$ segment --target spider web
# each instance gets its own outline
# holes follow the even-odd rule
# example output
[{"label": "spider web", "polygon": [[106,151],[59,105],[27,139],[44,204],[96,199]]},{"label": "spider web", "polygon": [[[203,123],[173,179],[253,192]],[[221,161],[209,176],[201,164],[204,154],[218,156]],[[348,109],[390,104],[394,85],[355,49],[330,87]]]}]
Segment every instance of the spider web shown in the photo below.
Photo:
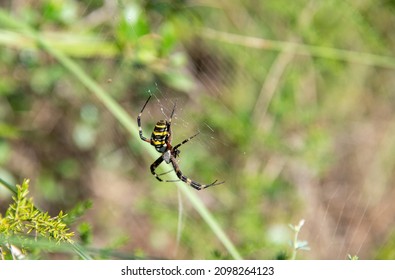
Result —
[{"label": "spider web", "polygon": [[[380,258],[380,251],[393,250],[386,257],[395,255],[392,243],[395,217],[395,190],[393,186],[395,138],[393,84],[394,70],[365,65],[368,59],[332,60],[310,54],[316,48],[304,50],[303,55],[297,52],[296,46],[335,46],[331,53],[344,48],[366,50],[369,54],[392,53],[393,48],[383,34],[394,33],[382,27],[386,21],[394,20],[393,14],[372,18],[363,13],[378,9],[374,4],[338,1],[271,1],[175,1],[165,5],[160,1],[105,1],[99,9],[95,0],[90,2],[83,21],[88,26],[102,28],[97,31],[109,43],[114,37],[104,23],[119,22],[119,17],[126,17],[133,36],[142,42],[139,50],[151,49],[151,45],[144,45],[159,29],[145,35],[144,23],[139,26],[138,13],[146,13],[147,22],[165,26],[166,21],[190,19],[190,26],[198,19],[198,35],[190,42],[182,43],[180,38],[170,53],[184,52],[188,61],[182,70],[194,85],[191,90],[173,89],[158,78],[148,78],[161,71],[162,61],[145,61],[148,70],[126,56],[121,62],[103,62],[103,69],[114,67],[108,71],[108,84],[103,79],[102,84],[135,119],[149,95],[153,96],[142,115],[143,134],[149,138],[157,120],[168,118],[175,103],[177,107],[172,122],[173,144],[179,143],[197,132],[201,133],[180,149],[180,168],[185,175],[202,184],[225,180],[226,184],[198,193],[245,258],[276,258],[281,251],[288,251],[292,234],[287,225],[306,220],[298,238],[308,241],[310,251],[297,253],[300,259],[346,259],[348,254],[365,259]],[[143,150],[108,113],[104,118],[97,142],[99,155],[82,154],[81,165],[89,174],[80,184],[89,186],[95,207],[92,222],[99,244],[106,244],[109,240],[126,232],[131,239],[128,249],[140,248],[149,255],[170,258],[197,258],[194,254],[181,246],[183,234],[187,229],[207,231],[181,194],[175,197],[176,188],[170,183],[158,189],[156,179],[149,173],[150,159],[145,156],[144,149],[154,149],[147,143]],[[13,154],[14,166],[32,166],[31,177],[39,172],[38,155],[23,148]],[[64,120],[53,104],[47,104],[46,114],[35,115],[34,124],[47,122],[49,132],[56,127],[55,117]],[[208,240],[196,246],[220,248],[216,241]],[[76,102],[72,94],[62,89],[61,97]],[[171,171],[171,165],[162,164],[157,173]],[[165,178],[178,179],[173,171]],[[203,172],[208,161],[212,170]],[[262,37],[279,41],[261,41]],[[32,157],[30,164],[20,164]],[[64,136],[62,123],[59,135]],[[179,2],[188,3],[180,9]],[[93,161],[96,156],[100,164]]]},{"label": "spider web", "polygon": [[[328,129],[326,133],[331,143],[326,149],[330,163],[321,174],[299,157],[279,151],[272,152],[261,143],[257,145],[251,142],[257,150],[242,149],[236,163],[222,162],[229,169],[241,176],[240,183],[247,179],[250,171],[255,168],[255,172],[265,174],[274,181],[284,179],[292,185],[303,206],[301,210],[293,209],[293,214],[285,214],[276,206],[272,212],[278,211],[287,217],[281,220],[271,219],[268,223],[269,232],[278,225],[295,224],[301,219],[305,219],[306,223],[300,236],[309,242],[312,251],[302,254],[306,258],[346,259],[348,254],[366,258],[375,258],[379,250],[383,249],[394,228],[395,210],[392,202],[395,198],[395,191],[391,185],[394,163],[393,154],[395,129],[392,123],[394,111],[385,106],[383,99],[375,99],[374,107],[370,108],[363,100],[372,94],[369,92],[364,95],[356,95],[354,100],[372,114],[374,118],[365,118],[358,108],[347,104],[346,98],[336,96],[335,107],[322,106],[323,110],[330,108],[334,111],[324,118],[338,122],[332,126],[319,119],[317,123]],[[271,110],[283,92],[283,86],[295,61],[312,65],[311,58],[300,60],[298,56],[291,52],[278,53],[263,71],[253,77],[242,62],[248,59],[248,53],[230,59],[236,64],[230,68],[221,52],[227,45],[210,46],[211,53],[204,53],[205,50],[189,50],[192,58],[199,56],[200,68],[196,78],[202,89],[203,94],[211,95],[213,101],[221,104],[225,109],[230,107],[228,100],[234,98],[232,112],[241,116],[240,106],[246,106],[247,102],[238,104],[236,94],[243,95],[250,103],[251,116],[240,121],[243,125],[246,134],[251,133],[251,138],[259,141],[262,134],[256,134],[248,129],[256,131],[270,129],[275,121]],[[166,119],[177,101],[177,107],[172,126],[174,135],[173,142],[177,143],[199,131],[200,135],[183,147],[182,160],[180,164],[187,174],[192,171],[188,165],[190,151],[197,145],[204,151],[214,151],[219,144],[229,149],[235,144],[215,137],[216,131],[210,122],[196,122],[195,103],[200,101],[199,97],[182,97],[166,92],[156,84],[155,90],[147,93],[154,96],[154,106],[146,112],[144,119],[154,121],[158,119],[158,111]],[[300,78],[301,87],[299,105],[310,104],[319,108],[320,97],[318,79],[325,79],[314,66]],[[345,74],[351,81],[345,88],[340,84],[338,91],[344,90],[357,91],[371,86],[374,93],[380,89],[374,85],[365,85],[363,78],[356,78],[352,73],[356,71],[372,84],[377,77],[368,69],[350,65],[350,71]],[[298,25],[307,25],[312,22],[314,14],[337,5],[339,1],[334,1],[322,8],[310,1],[301,9]],[[240,17],[249,23],[262,20],[241,5],[237,10],[238,18],[233,18],[233,22],[239,22]],[[348,11],[357,24],[365,24],[366,20],[353,5],[344,4],[344,10]],[[238,75],[242,77],[243,83],[246,87],[242,92],[234,93],[232,79]],[[336,106],[339,101],[349,106],[342,119],[335,119]],[[394,75],[393,71],[385,71],[386,80],[381,81],[388,86]],[[293,146],[294,134],[283,133]],[[229,184],[228,188],[241,194],[243,190]],[[225,156],[208,152],[205,158]],[[259,205],[249,205],[253,211],[262,211]],[[249,84],[259,84],[249,95]],[[387,108],[388,115],[380,115],[381,108]],[[243,28],[239,28],[237,34],[246,35]],[[263,55],[256,55],[255,59],[263,62]],[[221,174],[217,170],[213,173],[226,177],[230,174]],[[261,217],[274,215],[263,211]],[[205,115],[217,112],[204,111]],[[249,126],[248,121],[258,121]],[[232,22],[233,14],[227,14]],[[257,120],[256,116],[261,116],[261,122]],[[216,40],[213,45],[222,44]],[[263,198],[262,203],[269,202]],[[303,126],[295,129],[303,130]],[[235,168],[244,165],[242,169]],[[288,237],[281,242],[288,241]]]},{"label": "spider web", "polygon": [[[304,258],[346,259],[348,254],[366,258],[374,258],[379,239],[387,237],[391,229],[390,222],[394,215],[390,200],[385,198],[384,191],[381,197],[375,195],[370,186],[375,184],[374,180],[370,182],[368,177],[377,178],[374,174],[369,174],[371,166],[366,165],[369,160],[380,160],[380,154],[376,154],[372,147],[381,143],[381,138],[371,138],[371,142],[359,140],[365,135],[372,136],[375,132],[375,122],[365,125],[361,123],[350,127],[351,131],[347,131],[345,136],[341,132],[334,136],[332,147],[335,151],[334,164],[327,169],[325,175],[319,175],[303,161],[296,157],[267,153],[263,159],[257,158],[253,150],[241,150],[239,163],[249,167],[236,171],[237,167],[225,161],[221,162],[229,169],[240,173],[241,178],[246,177],[250,167],[256,168],[256,173],[262,173],[272,177],[273,181],[283,178],[295,187],[295,192],[304,206],[302,210],[293,215],[282,213],[289,218],[281,220],[272,220],[268,223],[269,233],[280,224],[296,223],[300,219],[305,219],[306,223],[300,236],[308,241],[311,251],[303,253]],[[155,90],[148,90],[146,95],[153,95],[152,104],[144,111],[143,121],[146,135],[150,133],[147,129],[147,122],[153,124],[161,118],[167,118],[176,102],[177,108],[172,122],[173,144],[178,143],[199,131],[200,135],[182,148],[180,167],[187,174],[192,173],[188,161],[189,153],[197,144],[202,151],[211,151],[220,145],[228,149],[231,144],[214,136],[216,132],[212,125],[207,122],[198,123],[193,113],[195,98],[190,102],[187,97],[163,89],[155,83]],[[251,108],[260,104],[268,104],[264,113],[257,112],[263,116],[263,123],[272,121],[269,111],[273,101],[280,94],[282,83],[286,76],[286,70],[295,58],[294,54],[280,53],[266,73],[254,81],[246,78],[244,84],[261,81],[261,92],[255,104],[251,101]],[[201,62],[204,69],[199,75],[198,81],[207,92],[220,96],[231,89],[224,85],[217,85],[218,81],[211,77],[218,77],[218,68],[229,82],[234,74],[221,63],[221,58],[213,47],[213,54]],[[178,241],[181,235],[183,209],[182,200],[179,200],[179,208]],[[279,242],[286,243],[290,238],[283,228],[280,235],[287,236]],[[380,224],[381,217],[389,215],[387,226]],[[223,107],[228,108],[224,98],[212,98],[219,103],[223,102]],[[252,211],[261,211],[258,205],[251,205]],[[205,158],[224,156],[208,153]],[[247,77],[249,73],[240,69],[241,76]],[[258,129],[266,129],[267,126],[257,123]],[[279,213],[286,210],[279,208],[274,208]],[[228,174],[220,174],[218,169],[217,174],[226,178]],[[305,10],[311,10],[315,8],[307,5]],[[261,149],[265,149],[264,145],[258,144]],[[369,176],[361,176],[366,171]],[[353,166],[359,164],[359,170]],[[267,200],[262,197],[262,204]],[[237,187],[237,192],[243,191]],[[268,235],[269,243],[272,237]],[[195,176],[194,180],[201,180]],[[272,240],[278,240],[278,236]]]}]

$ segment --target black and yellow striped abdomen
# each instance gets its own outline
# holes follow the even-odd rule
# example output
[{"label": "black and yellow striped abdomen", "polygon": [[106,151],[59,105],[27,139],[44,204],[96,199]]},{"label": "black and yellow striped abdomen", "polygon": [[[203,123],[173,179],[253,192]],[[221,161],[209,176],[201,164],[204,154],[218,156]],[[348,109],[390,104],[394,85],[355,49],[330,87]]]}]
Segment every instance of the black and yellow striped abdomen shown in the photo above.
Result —
[{"label": "black and yellow striped abdomen", "polygon": [[167,143],[169,136],[168,126],[169,126],[168,122],[164,120],[159,120],[161,121],[158,121],[151,135],[151,143],[155,148],[158,152],[164,153],[166,151],[167,147],[166,141]]}]

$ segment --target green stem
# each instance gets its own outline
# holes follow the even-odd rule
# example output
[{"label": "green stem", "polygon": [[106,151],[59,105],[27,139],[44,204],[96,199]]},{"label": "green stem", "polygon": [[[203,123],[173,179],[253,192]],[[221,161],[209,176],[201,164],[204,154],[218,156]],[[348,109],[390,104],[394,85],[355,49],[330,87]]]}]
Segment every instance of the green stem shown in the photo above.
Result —
[{"label": "green stem", "polygon": [[373,66],[383,67],[393,69],[395,69],[395,61],[394,57],[384,56],[361,52],[345,50],[333,48],[302,44],[293,42],[278,41],[254,37],[239,35],[237,34],[219,31],[213,29],[205,28],[202,33],[205,36],[210,39],[243,46],[251,48],[262,49],[283,52],[292,52],[301,55],[308,55],[310,56],[351,62]]},{"label": "green stem", "polygon": [[294,234],[293,245],[293,249],[292,253],[291,260],[295,260],[296,258],[297,253],[298,249],[297,245],[298,243],[298,238],[299,230],[295,230]]},{"label": "green stem", "polygon": [[0,183],[3,185],[13,193],[16,195],[17,193],[17,188],[13,185],[12,185],[0,178]]}]

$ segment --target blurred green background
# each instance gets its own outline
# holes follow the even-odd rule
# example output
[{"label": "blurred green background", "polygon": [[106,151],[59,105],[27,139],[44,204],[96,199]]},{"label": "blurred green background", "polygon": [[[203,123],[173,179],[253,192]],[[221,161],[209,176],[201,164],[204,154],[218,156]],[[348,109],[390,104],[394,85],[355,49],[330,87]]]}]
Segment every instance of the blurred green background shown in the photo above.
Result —
[{"label": "blurred green background", "polygon": [[[150,174],[149,167],[154,160],[152,146],[139,140],[137,128],[132,134],[99,97],[84,85],[78,72],[72,71],[50,51],[59,52],[70,58],[130,115],[133,124],[149,94],[153,96],[142,117],[144,133],[148,138],[157,120],[167,117],[176,101],[177,109],[173,123],[174,144],[200,131],[200,135],[182,147],[180,166],[184,174],[201,183],[209,183],[216,179],[225,180],[225,184],[198,192],[190,189],[207,208],[244,259],[274,259],[291,258],[293,233],[287,224],[298,224],[302,218],[306,221],[298,237],[308,242],[310,250],[298,253],[298,259],[346,259],[348,254],[364,259],[395,259],[395,190],[393,182],[395,173],[395,1],[335,1],[273,1],[189,1],[185,0],[159,1],[62,0],[16,1],[0,1],[0,178],[14,184],[30,177],[31,193],[37,205],[55,215],[61,210],[67,211],[82,202],[91,200],[92,206],[71,229],[78,231],[75,241],[83,240],[90,248],[108,250],[106,258],[133,257],[176,259],[226,259],[232,256],[176,184],[159,182]],[[0,212],[4,212],[11,200],[11,192],[0,187]],[[48,254],[41,258],[73,258],[69,255]],[[33,29],[19,28],[13,20]],[[89,240],[84,239],[85,232],[90,232]],[[160,170],[169,171],[171,166],[165,166]]]}]

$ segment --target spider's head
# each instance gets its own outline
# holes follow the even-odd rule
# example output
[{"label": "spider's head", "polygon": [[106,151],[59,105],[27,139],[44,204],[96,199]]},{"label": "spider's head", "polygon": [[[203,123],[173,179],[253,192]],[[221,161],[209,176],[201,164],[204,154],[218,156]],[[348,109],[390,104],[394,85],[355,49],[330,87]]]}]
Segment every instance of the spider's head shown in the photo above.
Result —
[{"label": "spider's head", "polygon": [[174,150],[168,150],[164,152],[162,156],[165,162],[166,162],[168,165],[171,161],[172,156],[173,158],[177,158],[178,154],[179,156],[180,151],[176,149],[172,149]]}]

